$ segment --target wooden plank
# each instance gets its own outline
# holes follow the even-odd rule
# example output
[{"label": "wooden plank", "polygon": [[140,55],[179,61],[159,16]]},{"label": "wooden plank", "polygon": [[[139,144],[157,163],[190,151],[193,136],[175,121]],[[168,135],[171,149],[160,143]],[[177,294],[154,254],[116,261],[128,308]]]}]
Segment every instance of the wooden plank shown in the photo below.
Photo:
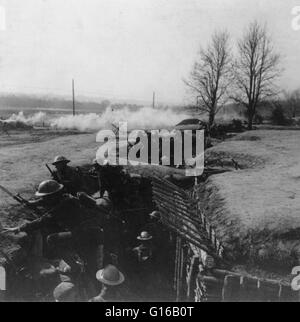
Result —
[{"label": "wooden plank", "polygon": [[[205,243],[210,245],[210,240],[200,235],[198,231],[189,226],[182,225],[180,221],[177,222],[177,223],[173,221],[169,218],[168,217],[169,214],[167,209],[161,209],[162,213],[164,213],[166,214],[165,219],[167,224],[171,225],[174,227],[183,234],[189,236],[189,237],[199,241],[202,243]],[[185,228],[186,226],[186,229],[182,229]],[[213,249],[212,247],[211,250]]]},{"label": "wooden plank", "polygon": [[262,298],[259,286],[260,284],[258,279],[241,276],[240,279],[240,291],[239,293],[240,301],[247,302],[257,302],[262,301]]},{"label": "wooden plank", "polygon": [[279,297],[280,302],[299,302],[299,295],[300,293],[293,290],[292,290],[291,286],[283,285],[280,294],[280,299]]},{"label": "wooden plank", "polygon": [[164,187],[166,186],[176,191],[182,195],[188,197],[188,193],[184,190],[167,180],[160,178],[156,176],[154,176],[153,175],[152,180],[155,184],[160,185]]},{"label": "wooden plank", "polygon": [[280,301],[280,297],[282,286],[280,283],[275,283],[277,284],[266,282],[268,281],[259,281],[259,294],[258,296],[261,301],[266,302],[278,302]]},{"label": "wooden plank", "polygon": [[227,302],[239,302],[240,300],[240,276],[232,275],[229,275],[225,276],[223,288],[222,293],[222,301]]},{"label": "wooden plank", "polygon": [[207,236],[207,240],[208,238],[209,240],[207,232],[204,230],[202,225],[199,221],[194,218],[192,218],[186,214],[187,213],[181,211],[180,209],[176,209],[176,207],[170,206],[163,202],[164,201],[160,201],[156,200],[155,203],[159,209],[162,208],[168,211],[167,216],[170,217],[172,216],[174,220],[176,219],[180,219],[189,223],[193,225],[197,228],[198,232],[202,234],[203,235]]},{"label": "wooden plank", "polygon": [[188,241],[195,245],[199,248],[205,251],[210,255],[214,257],[215,259],[219,259],[219,257],[215,254],[214,250],[209,248],[207,245],[203,244],[203,241],[199,240],[199,239],[189,235],[182,233],[180,230],[165,219],[168,223],[169,225],[168,227],[183,238],[184,239]]},{"label": "wooden plank", "polygon": [[157,194],[160,195],[161,195],[170,200],[175,201],[188,209],[192,209],[196,210],[195,204],[181,197],[176,195],[174,192],[170,192],[162,188],[160,188],[155,187],[152,191]]}]

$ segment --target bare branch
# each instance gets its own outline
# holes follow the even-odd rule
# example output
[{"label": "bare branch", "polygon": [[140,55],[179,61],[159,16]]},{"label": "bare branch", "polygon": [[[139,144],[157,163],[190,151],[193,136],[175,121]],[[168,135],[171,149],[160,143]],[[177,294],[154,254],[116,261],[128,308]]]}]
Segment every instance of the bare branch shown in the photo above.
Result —
[{"label": "bare branch", "polygon": [[254,116],[255,116],[257,107],[261,102],[275,94],[275,82],[280,75],[281,72],[279,68],[280,56],[274,52],[271,40],[267,33],[266,28],[261,26],[256,21],[250,24],[243,37],[238,43],[238,56],[234,64],[233,73],[236,92],[232,98],[240,104],[246,107],[247,111],[249,129],[251,129]]},{"label": "bare branch", "polygon": [[212,126],[216,115],[224,105],[228,98],[228,90],[230,83],[230,79],[231,75],[230,71],[231,63],[231,55],[229,45],[229,36],[227,32],[215,32],[212,37],[211,41],[206,49],[200,49],[199,58],[195,63],[188,80],[184,80],[184,82],[201,100],[199,110],[205,110],[209,115],[209,122]]}]

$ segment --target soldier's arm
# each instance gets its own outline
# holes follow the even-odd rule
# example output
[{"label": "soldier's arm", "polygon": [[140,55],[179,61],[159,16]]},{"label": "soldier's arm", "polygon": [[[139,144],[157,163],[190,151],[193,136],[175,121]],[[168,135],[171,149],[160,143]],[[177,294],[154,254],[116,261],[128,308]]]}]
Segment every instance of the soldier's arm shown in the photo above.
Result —
[{"label": "soldier's arm", "polygon": [[74,192],[80,191],[81,183],[81,179],[76,169],[72,168],[69,168],[72,170],[69,170],[68,175],[66,178],[67,179],[60,180],[60,183],[64,185],[67,191],[71,193],[76,193]]},{"label": "soldier's arm", "polygon": [[83,178],[83,174],[82,170],[78,167],[76,167],[75,170],[74,177],[74,181],[76,185],[81,186],[83,181],[82,178]]},{"label": "soldier's arm", "polygon": [[22,232],[29,232],[37,230],[46,226],[52,222],[53,220],[53,215],[51,214],[47,214],[31,222],[23,224],[23,225],[19,227],[19,231]]},{"label": "soldier's arm", "polygon": [[91,207],[95,207],[97,205],[96,200],[92,197],[83,192],[81,192],[77,194],[77,196],[83,206]]},{"label": "soldier's arm", "polygon": [[42,207],[43,205],[43,200],[41,199],[38,199],[34,200],[30,200],[28,201],[28,205],[29,207],[34,209],[34,208],[38,207]]},{"label": "soldier's arm", "polygon": [[54,170],[51,175],[52,179],[58,182],[60,182],[60,179],[58,174],[56,170]]}]

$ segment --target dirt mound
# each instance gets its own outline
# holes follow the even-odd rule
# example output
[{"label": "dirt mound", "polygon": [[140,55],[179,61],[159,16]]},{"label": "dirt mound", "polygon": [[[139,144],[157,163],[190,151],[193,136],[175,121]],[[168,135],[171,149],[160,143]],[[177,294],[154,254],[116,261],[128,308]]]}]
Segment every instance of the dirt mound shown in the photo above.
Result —
[{"label": "dirt mound", "polygon": [[236,141],[258,141],[262,139],[258,136],[252,135],[241,135],[237,137],[235,137],[231,140]]},{"label": "dirt mound", "polygon": [[[208,151],[207,156],[215,158],[220,157],[233,158],[244,165],[241,170],[215,175],[210,178],[203,189],[203,205],[212,225],[216,228],[218,236],[225,244],[233,260],[243,262],[253,263],[272,270],[276,268],[290,271],[292,266],[296,263],[299,257],[300,207],[300,154],[299,147],[300,133],[296,131],[252,131],[240,135],[234,140],[227,141]],[[261,138],[258,140],[246,140],[254,136]]]}]

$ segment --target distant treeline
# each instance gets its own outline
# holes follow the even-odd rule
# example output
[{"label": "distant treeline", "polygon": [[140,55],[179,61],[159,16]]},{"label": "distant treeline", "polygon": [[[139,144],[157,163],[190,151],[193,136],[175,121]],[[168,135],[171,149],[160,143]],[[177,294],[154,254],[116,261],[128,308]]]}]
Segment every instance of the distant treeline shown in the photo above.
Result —
[{"label": "distant treeline", "polygon": [[[72,100],[68,100],[63,98],[49,97],[44,97],[32,96],[19,94],[17,95],[0,95],[0,106],[2,107],[25,108],[66,108],[72,109],[73,104]],[[95,102],[84,102],[76,101],[76,107],[80,109],[84,108],[93,109],[104,109],[110,105],[110,101],[105,100],[99,103]]]},{"label": "distant treeline", "polygon": [[[257,107],[257,111],[255,115],[255,119],[257,118],[261,119],[268,120],[272,119],[272,117],[274,110],[281,110],[283,115],[288,119],[294,118],[296,117],[300,117],[300,100],[292,103],[286,98],[276,100],[260,102]],[[219,112],[220,116],[229,115],[235,115],[239,118],[247,118],[247,111],[245,111],[244,107],[235,103],[231,103],[233,104],[228,104],[223,107]],[[199,110],[198,106],[194,105],[188,105],[186,108],[189,112],[196,115],[198,113],[199,115]]]},{"label": "distant treeline", "polygon": [[[36,108],[45,109],[49,108],[54,109],[68,109],[72,110],[73,104],[72,100],[62,98],[54,97],[42,97],[27,95],[18,94],[16,95],[0,95],[0,107],[7,108],[25,109]],[[110,106],[114,109],[118,109],[126,106],[130,108],[137,108],[142,107],[138,105],[122,103],[113,104],[108,100],[104,100],[100,102],[84,101],[76,100],[76,109],[80,110],[95,111],[100,111],[105,109]]]}]

